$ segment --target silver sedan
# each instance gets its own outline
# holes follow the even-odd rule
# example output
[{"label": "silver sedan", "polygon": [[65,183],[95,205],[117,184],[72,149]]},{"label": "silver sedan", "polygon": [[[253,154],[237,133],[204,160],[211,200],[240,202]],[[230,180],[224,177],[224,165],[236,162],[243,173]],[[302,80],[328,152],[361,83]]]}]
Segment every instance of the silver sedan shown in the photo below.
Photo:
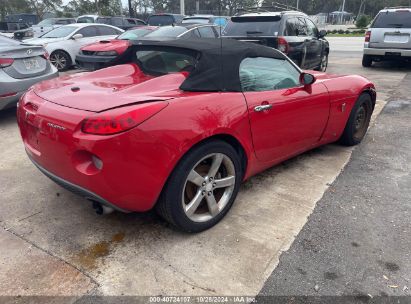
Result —
[{"label": "silver sedan", "polygon": [[31,86],[41,81],[52,78],[57,77],[58,73],[57,69],[49,62],[47,52],[41,47],[25,45],[22,43],[4,36],[0,35],[0,110],[16,105],[21,95]]}]

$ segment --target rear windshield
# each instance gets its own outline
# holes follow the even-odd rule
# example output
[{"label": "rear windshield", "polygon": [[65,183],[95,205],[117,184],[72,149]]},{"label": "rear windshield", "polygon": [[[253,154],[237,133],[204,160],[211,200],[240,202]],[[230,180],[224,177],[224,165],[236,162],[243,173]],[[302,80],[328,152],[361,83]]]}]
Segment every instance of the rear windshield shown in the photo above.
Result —
[{"label": "rear windshield", "polygon": [[53,19],[46,19],[42,21],[37,24],[37,26],[40,26],[51,25],[55,24],[55,20]]},{"label": "rear windshield", "polygon": [[382,12],[378,14],[373,23],[371,27],[374,28],[411,28],[411,12],[407,10],[403,10],[405,11],[387,12]]},{"label": "rear windshield", "polygon": [[192,23],[203,24],[207,24],[209,23],[209,19],[207,18],[186,18],[184,19],[183,19],[182,23],[186,24],[187,23]]},{"label": "rear windshield", "polygon": [[21,43],[17,41],[1,35],[0,33],[0,46],[7,46],[14,45],[18,45]]},{"label": "rear windshield", "polygon": [[278,35],[280,25],[281,17],[271,17],[271,19],[267,18],[235,17],[233,17],[227,24],[223,31],[223,36],[274,36]]},{"label": "rear windshield", "polygon": [[159,26],[170,25],[174,23],[175,22],[173,17],[168,15],[153,15],[148,18],[147,23],[150,25]]},{"label": "rear windshield", "polygon": [[81,17],[77,19],[77,23],[94,23],[94,18],[92,17]]},{"label": "rear windshield", "polygon": [[117,37],[117,39],[128,40],[133,40],[146,35],[152,31],[151,29],[141,28],[140,29],[136,29],[127,31]]},{"label": "rear windshield", "polygon": [[146,35],[146,37],[176,37],[182,34],[188,30],[184,27],[180,26],[164,26],[166,27],[161,27],[154,31]]},{"label": "rear windshield", "polygon": [[158,76],[167,74],[172,73],[186,71],[191,72],[194,68],[197,62],[197,53],[189,51],[177,51],[165,50],[167,51],[159,50],[138,50],[136,53],[136,62],[145,73],[151,75]]}]

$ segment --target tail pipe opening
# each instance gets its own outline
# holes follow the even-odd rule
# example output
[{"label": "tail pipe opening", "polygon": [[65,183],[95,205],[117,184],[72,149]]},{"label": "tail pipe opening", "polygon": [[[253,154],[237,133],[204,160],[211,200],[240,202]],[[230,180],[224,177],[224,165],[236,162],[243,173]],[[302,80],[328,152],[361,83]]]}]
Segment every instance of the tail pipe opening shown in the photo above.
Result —
[{"label": "tail pipe opening", "polygon": [[91,200],[93,209],[95,210],[96,214],[100,215],[104,215],[112,213],[114,210],[113,208],[102,204],[96,201]]}]

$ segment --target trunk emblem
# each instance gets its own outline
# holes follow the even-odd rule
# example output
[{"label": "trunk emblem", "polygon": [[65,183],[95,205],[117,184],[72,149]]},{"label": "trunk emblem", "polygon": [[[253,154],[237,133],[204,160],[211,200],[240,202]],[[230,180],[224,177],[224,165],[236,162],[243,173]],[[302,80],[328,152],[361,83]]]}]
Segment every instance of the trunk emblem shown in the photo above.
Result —
[{"label": "trunk emblem", "polygon": [[48,126],[51,128],[56,129],[63,131],[67,129],[66,128],[62,126],[61,126],[48,122],[47,125]]},{"label": "trunk emblem", "polygon": [[31,50],[33,49],[29,49],[26,51],[27,55],[31,55],[33,51]]}]

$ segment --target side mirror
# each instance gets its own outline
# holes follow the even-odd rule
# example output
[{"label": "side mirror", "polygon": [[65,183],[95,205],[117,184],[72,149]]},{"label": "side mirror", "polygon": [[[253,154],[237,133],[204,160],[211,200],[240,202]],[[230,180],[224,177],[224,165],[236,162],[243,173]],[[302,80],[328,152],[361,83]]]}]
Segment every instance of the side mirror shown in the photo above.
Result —
[{"label": "side mirror", "polygon": [[327,35],[327,31],[325,30],[320,30],[319,33],[319,38],[322,38],[326,36]]},{"label": "side mirror", "polygon": [[313,84],[316,80],[315,76],[311,74],[307,73],[302,73],[300,77],[300,83],[305,86],[308,86]]},{"label": "side mirror", "polygon": [[83,35],[82,34],[75,34],[71,37],[74,41],[75,40],[83,38]]}]

